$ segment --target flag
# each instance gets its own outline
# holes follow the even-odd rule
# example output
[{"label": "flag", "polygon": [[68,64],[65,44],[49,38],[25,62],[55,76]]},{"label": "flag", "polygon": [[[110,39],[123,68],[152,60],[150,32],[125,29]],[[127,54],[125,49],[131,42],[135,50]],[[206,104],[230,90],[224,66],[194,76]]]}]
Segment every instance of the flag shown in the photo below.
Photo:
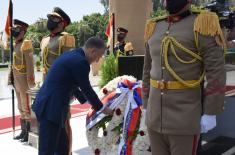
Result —
[{"label": "flag", "polygon": [[12,0],[9,0],[9,3],[8,14],[5,26],[4,32],[2,37],[2,41],[4,45],[4,48],[8,48],[9,46],[8,41],[10,37],[11,33],[12,22],[13,14],[13,5]]},{"label": "flag", "polygon": [[13,7],[12,0],[9,0],[9,5],[8,14],[5,26],[5,32],[7,36],[10,36],[10,28],[12,27],[12,23],[13,11]]},{"label": "flag", "polygon": [[106,32],[105,33],[108,38],[108,42],[107,45],[110,46],[112,38],[113,38],[113,32],[114,20],[114,16],[113,13],[110,17],[109,22],[106,28]]}]

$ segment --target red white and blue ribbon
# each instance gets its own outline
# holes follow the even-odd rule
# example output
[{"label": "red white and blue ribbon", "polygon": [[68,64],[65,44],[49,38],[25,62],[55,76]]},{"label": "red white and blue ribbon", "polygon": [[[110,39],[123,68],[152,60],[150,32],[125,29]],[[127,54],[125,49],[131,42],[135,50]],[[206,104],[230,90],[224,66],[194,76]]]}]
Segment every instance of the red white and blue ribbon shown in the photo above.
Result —
[{"label": "red white and blue ribbon", "polygon": [[134,139],[132,138],[138,129],[140,119],[141,111],[140,107],[142,106],[141,93],[141,88],[140,83],[131,83],[127,81],[125,83],[121,83],[119,86],[120,89],[129,89],[128,94],[127,92],[128,98],[128,102],[125,111],[123,127],[123,132],[122,137],[120,141],[118,151],[118,155],[131,155],[132,153],[132,143]]},{"label": "red white and blue ribbon", "polygon": [[[102,102],[104,105],[105,108],[106,106],[112,109],[112,110],[114,109],[122,102],[128,91],[128,89],[124,89],[118,88],[116,90],[107,96],[102,100]],[[95,126],[95,125],[103,119],[106,115],[102,113],[103,107],[100,111],[90,110],[88,114],[87,113],[86,122],[86,127],[88,130]]]},{"label": "red white and blue ribbon", "polygon": [[[119,155],[131,155],[132,153],[132,145],[133,139],[129,137],[133,137],[136,131],[138,130],[141,112],[140,106],[141,107],[142,106],[141,93],[141,84],[137,82],[133,83],[126,79],[122,80],[118,85],[116,91],[113,92],[107,96],[102,101],[104,105],[110,107],[108,108],[114,109],[120,104],[124,101],[123,100],[126,96],[128,97],[128,101],[125,110],[123,128],[123,135],[120,141],[119,145],[118,150],[117,149]],[[104,118],[105,116],[102,112],[102,110],[101,110],[97,112],[94,111],[90,112],[87,116],[87,120],[86,124],[87,130],[91,128]]]}]

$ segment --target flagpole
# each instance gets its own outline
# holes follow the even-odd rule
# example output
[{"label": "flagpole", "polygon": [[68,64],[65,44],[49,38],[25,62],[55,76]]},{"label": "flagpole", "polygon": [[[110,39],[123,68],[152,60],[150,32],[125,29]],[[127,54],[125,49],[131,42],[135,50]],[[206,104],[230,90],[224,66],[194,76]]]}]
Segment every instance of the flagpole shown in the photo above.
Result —
[{"label": "flagpole", "polygon": [[[12,70],[13,64],[13,42],[12,29],[13,23],[12,25],[13,21],[13,5],[11,0],[10,1],[10,10],[9,10],[11,15],[10,18],[10,33],[11,31],[10,36],[10,56],[11,68]],[[14,90],[13,88],[11,92],[12,96],[12,120],[13,136],[13,140],[15,137],[15,102],[14,97],[15,99],[14,94]]]},{"label": "flagpole", "polygon": [[112,24],[113,28],[112,27],[113,35],[113,47],[112,45],[113,52],[114,54],[115,42],[115,15],[116,14],[112,13],[113,21],[113,26]]}]

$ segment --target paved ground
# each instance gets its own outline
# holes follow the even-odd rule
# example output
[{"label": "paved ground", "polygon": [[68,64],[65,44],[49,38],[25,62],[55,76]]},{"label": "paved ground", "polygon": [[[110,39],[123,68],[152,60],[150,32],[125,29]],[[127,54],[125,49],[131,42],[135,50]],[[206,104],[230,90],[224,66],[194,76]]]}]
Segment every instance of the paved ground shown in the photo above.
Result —
[{"label": "paved ground", "polygon": [[[80,116],[82,117],[78,117],[71,119],[71,123],[73,132],[73,155],[92,155],[92,153],[89,147],[88,146],[86,137],[85,120],[85,116]],[[13,136],[12,133],[6,133],[8,134],[4,134],[0,135],[0,154],[3,155],[37,155],[37,151],[36,149],[32,147],[27,145],[27,143],[21,143],[12,139]],[[20,132],[19,131],[15,133],[17,134]]]}]

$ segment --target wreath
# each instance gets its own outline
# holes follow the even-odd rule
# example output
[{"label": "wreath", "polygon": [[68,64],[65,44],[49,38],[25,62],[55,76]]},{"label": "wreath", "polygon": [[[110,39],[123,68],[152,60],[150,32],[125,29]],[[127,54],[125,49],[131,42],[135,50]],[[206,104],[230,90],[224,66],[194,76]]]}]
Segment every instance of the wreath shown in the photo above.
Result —
[{"label": "wreath", "polygon": [[141,94],[141,82],[137,82],[135,78],[131,76],[123,76],[115,78],[111,81],[99,91],[98,96],[102,101],[104,105],[114,110],[113,116],[106,116],[100,111],[94,111],[92,108],[87,115],[86,125],[87,129],[86,135],[87,135],[88,144],[91,148],[95,155],[146,155],[150,154],[150,145],[148,137],[147,130],[145,123],[145,110],[140,109],[142,105]]}]

